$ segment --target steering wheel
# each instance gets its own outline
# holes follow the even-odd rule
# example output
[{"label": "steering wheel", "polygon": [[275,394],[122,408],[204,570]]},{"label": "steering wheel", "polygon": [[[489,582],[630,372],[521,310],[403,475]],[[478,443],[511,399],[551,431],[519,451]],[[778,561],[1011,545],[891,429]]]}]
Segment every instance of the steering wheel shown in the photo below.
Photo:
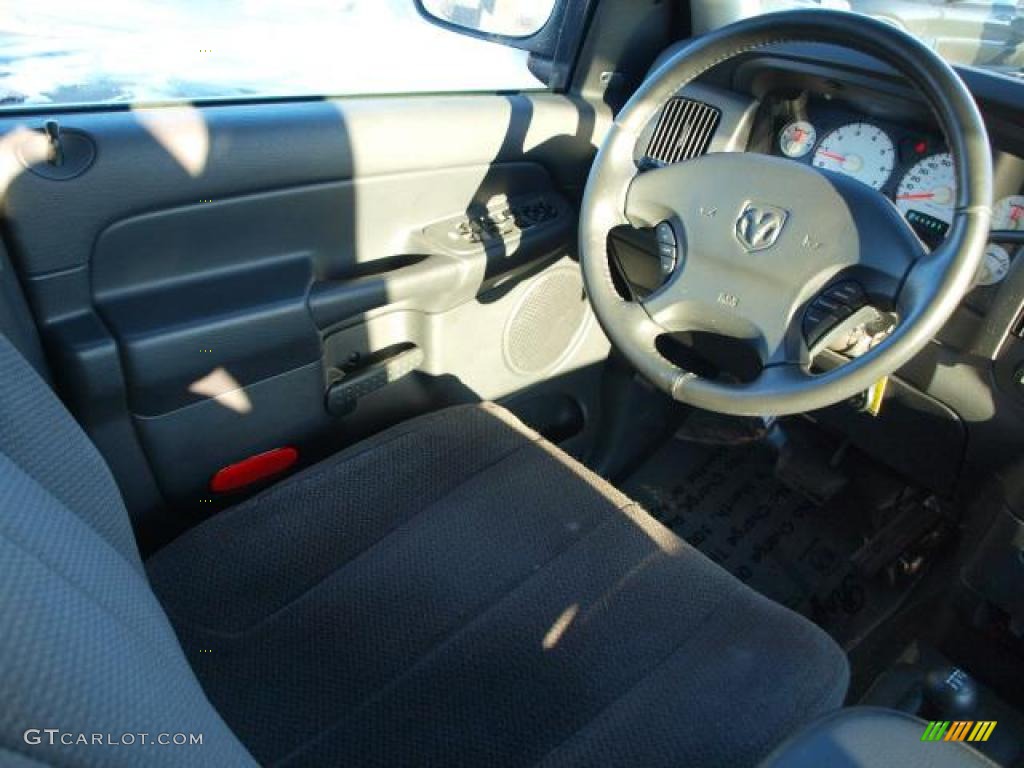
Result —
[{"label": "steering wheel", "polygon": [[[585,285],[596,316],[609,338],[644,376],[675,399],[706,410],[735,415],[782,415],[822,408],[861,393],[905,364],[935,336],[971,285],[986,246],[991,216],[992,165],[986,128],[971,95],[953,69],[926,46],[895,27],[862,15],[828,10],[799,10],[759,16],[724,27],[692,41],[651,74],[618,114],[595,159],[586,187],[580,218],[580,257]],[[819,170],[784,158],[752,153],[716,153],[640,173],[633,154],[640,134],[658,111],[686,85],[713,67],[743,53],[784,42],[828,42],[868,54],[891,65],[917,89],[934,113],[952,155],[956,182],[955,209],[945,242],[929,253],[884,195],[845,175]],[[815,302],[851,287],[873,303],[889,307],[897,321],[887,337],[865,353],[823,374],[810,373],[811,345],[804,334],[806,312]],[[637,302],[623,296],[616,287],[608,252],[609,231],[622,224],[652,228],[675,241],[682,256],[662,287]],[[731,337],[752,345],[761,364],[755,379],[739,383],[703,377],[679,367],[659,353],[657,341],[661,335],[697,331]]]}]

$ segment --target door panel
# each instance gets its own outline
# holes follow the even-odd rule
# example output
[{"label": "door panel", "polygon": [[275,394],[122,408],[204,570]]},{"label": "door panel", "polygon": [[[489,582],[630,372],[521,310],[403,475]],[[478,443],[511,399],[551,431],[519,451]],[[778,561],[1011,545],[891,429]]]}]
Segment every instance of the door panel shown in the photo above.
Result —
[{"label": "door panel", "polygon": [[37,317],[60,390],[106,456],[140,525],[167,500],[182,505],[208,496],[208,480],[224,465],[281,445],[342,445],[410,415],[454,402],[579,388],[573,372],[597,365],[608,346],[586,309],[573,256],[576,205],[605,116],[562,96],[546,95],[349,100],[57,115],[56,120],[94,144],[93,164],[74,179],[57,181],[18,166],[26,142],[37,141],[41,118],[0,120],[0,157],[9,169],[3,196],[6,235]]},{"label": "door panel", "polygon": [[[189,387],[211,370],[211,363],[232,373],[228,379],[242,386],[320,359],[319,333],[375,310],[407,308],[437,313],[474,298],[490,260],[494,276],[567,243],[573,224],[569,210],[541,166],[523,163],[410,174],[295,188],[172,209],[117,222],[99,235],[91,263],[93,297],[100,314],[118,340],[128,384],[129,402],[135,414],[156,415],[223,391],[222,381],[197,389]],[[442,236],[423,235],[436,221],[466,208],[466,200],[483,202],[498,194],[513,198],[544,193],[563,214],[540,231],[528,230],[516,253],[506,254],[450,240],[456,225],[441,220]],[[357,247],[352,234],[376,226],[379,234],[364,234]]]}]

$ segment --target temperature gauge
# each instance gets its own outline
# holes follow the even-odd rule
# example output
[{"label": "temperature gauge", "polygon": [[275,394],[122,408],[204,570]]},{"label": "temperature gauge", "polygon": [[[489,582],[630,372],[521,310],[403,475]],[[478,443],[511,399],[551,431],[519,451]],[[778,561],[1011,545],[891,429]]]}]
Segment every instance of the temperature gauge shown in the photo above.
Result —
[{"label": "temperature gauge", "polygon": [[791,158],[798,158],[807,155],[815,144],[817,136],[816,130],[812,124],[806,121],[795,121],[785,126],[780,133],[779,141],[781,152]]},{"label": "temperature gauge", "polygon": [[1005,248],[996,244],[989,244],[986,249],[983,261],[975,280],[976,286],[986,286],[993,285],[1003,280],[1008,272],[1010,264],[1010,254]]},{"label": "temperature gauge", "polygon": [[1003,198],[995,204],[993,211],[992,229],[1001,230],[1024,230],[1024,196],[1017,195]]}]

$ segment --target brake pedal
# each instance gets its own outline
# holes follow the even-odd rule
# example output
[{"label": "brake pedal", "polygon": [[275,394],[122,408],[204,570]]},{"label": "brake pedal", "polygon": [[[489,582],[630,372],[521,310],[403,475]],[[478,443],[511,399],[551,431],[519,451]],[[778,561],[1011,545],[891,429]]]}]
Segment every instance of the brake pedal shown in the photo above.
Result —
[{"label": "brake pedal", "polygon": [[845,443],[836,447],[834,443],[825,439],[815,430],[798,422],[787,422],[785,426],[777,425],[770,438],[778,452],[775,468],[775,475],[779,481],[821,506],[833,498],[848,485],[849,477],[840,467],[845,450]]}]

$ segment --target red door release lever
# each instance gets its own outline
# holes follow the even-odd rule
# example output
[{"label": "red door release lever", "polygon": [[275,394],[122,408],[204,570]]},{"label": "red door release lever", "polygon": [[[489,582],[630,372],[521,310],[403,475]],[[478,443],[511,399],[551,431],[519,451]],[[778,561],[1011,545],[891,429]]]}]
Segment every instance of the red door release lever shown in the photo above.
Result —
[{"label": "red door release lever", "polygon": [[219,470],[213,477],[210,484],[211,490],[216,493],[224,493],[238,490],[263,481],[283,472],[293,466],[298,461],[298,451],[292,447],[281,447],[253,456]]}]

